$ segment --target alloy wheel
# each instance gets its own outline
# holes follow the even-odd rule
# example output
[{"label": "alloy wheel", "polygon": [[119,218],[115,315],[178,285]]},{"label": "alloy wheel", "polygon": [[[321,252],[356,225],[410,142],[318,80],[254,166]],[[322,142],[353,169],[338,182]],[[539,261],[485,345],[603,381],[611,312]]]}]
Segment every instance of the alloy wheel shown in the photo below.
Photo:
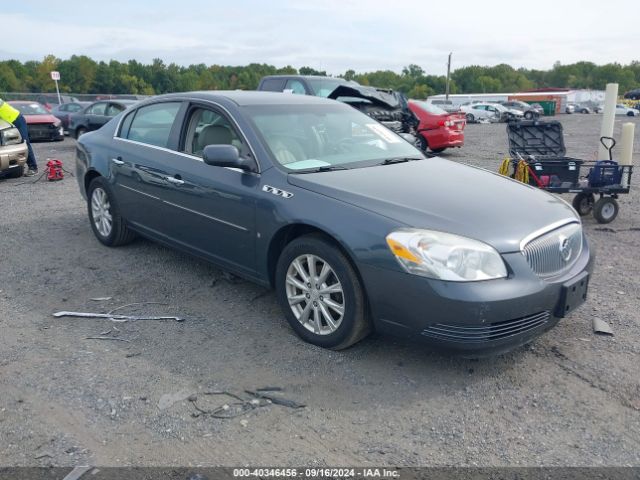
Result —
[{"label": "alloy wheel", "polygon": [[106,191],[99,187],[93,190],[91,201],[91,208],[93,221],[97,231],[105,238],[110,235],[112,230],[113,220],[110,210],[111,206]]},{"label": "alloy wheel", "polygon": [[299,256],[292,261],[288,268],[286,275],[286,294],[290,308],[301,325],[311,332],[320,335],[328,335],[335,332],[339,327],[343,319],[345,311],[345,301],[343,289],[340,281],[332,268],[327,261],[316,255],[307,254]]}]

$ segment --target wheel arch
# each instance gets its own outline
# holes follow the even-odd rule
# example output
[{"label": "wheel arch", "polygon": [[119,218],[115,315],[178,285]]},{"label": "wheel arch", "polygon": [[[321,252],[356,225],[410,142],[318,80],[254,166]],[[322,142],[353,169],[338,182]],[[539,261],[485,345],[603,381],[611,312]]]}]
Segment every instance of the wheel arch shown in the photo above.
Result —
[{"label": "wheel arch", "polygon": [[88,189],[90,184],[94,179],[103,176],[97,171],[92,169],[87,171],[84,177],[83,182],[85,197],[88,193]]},{"label": "wheel arch", "polygon": [[362,286],[366,298],[367,298],[365,285],[351,251],[331,233],[316,226],[305,223],[293,223],[282,227],[274,234],[270,242],[267,252],[267,270],[269,283],[273,289],[275,286],[275,273],[278,260],[285,246],[295,239],[305,235],[316,234],[322,236],[326,240],[335,245],[351,264]]}]

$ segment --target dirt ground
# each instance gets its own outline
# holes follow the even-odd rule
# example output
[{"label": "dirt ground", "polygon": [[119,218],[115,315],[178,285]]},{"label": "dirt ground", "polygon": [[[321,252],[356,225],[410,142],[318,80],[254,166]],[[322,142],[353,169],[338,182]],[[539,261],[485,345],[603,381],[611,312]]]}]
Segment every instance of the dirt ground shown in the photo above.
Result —
[{"label": "dirt ground", "polygon": [[[19,185],[27,179],[0,181],[0,466],[228,465],[421,465],[542,466],[640,465],[640,171],[631,194],[621,197],[618,219],[605,227],[586,216],[584,226],[598,257],[587,304],[533,343],[504,356],[474,361],[441,356],[418,344],[376,335],[343,352],[328,351],[303,343],[291,331],[279,310],[273,293],[226,275],[215,267],[143,239],[116,250],[104,247],[93,237],[75,179]],[[468,125],[465,148],[442,154],[453,161],[467,162],[495,170],[507,151],[505,125]],[[307,406],[296,409],[278,405],[260,406],[237,418],[222,419],[196,413],[236,401],[210,392],[225,390],[239,395],[266,385],[283,388],[278,394]],[[601,115],[558,116],[564,125],[569,156],[594,159]],[[132,306],[122,312],[178,315],[186,320],[115,323],[107,319],[53,318],[52,313],[61,310],[104,312],[132,302],[161,302],[167,305]],[[41,166],[48,156],[61,158],[69,170],[73,168],[75,141],[67,138],[63,143],[36,144]],[[614,337],[594,336],[591,323],[595,316],[610,323]],[[464,186],[452,186],[452,194],[464,196]],[[89,340],[101,335],[127,341]],[[617,118],[616,136],[623,122],[635,119]],[[640,163],[639,140],[635,149],[636,166]],[[90,300],[96,297],[113,297],[103,301]]]}]

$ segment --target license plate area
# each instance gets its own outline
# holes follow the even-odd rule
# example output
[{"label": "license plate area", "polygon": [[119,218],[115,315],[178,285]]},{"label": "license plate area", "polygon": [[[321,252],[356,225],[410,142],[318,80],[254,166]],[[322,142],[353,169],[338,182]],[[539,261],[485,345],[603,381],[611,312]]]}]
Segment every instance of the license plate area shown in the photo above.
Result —
[{"label": "license plate area", "polygon": [[589,279],[589,274],[585,271],[577,277],[562,285],[561,296],[556,312],[556,316],[562,318],[581,305],[586,301]]}]

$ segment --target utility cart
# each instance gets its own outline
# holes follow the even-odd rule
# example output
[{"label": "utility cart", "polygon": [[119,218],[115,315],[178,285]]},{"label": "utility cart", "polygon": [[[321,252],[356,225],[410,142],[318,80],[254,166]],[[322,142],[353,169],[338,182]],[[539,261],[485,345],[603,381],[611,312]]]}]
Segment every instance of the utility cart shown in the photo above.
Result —
[{"label": "utility cart", "polygon": [[590,212],[599,223],[609,223],[616,218],[619,208],[617,200],[618,195],[629,193],[631,176],[633,168],[631,165],[620,165],[612,159],[612,150],[616,142],[612,137],[603,137],[599,140],[609,152],[609,160],[588,161],[567,157],[561,122],[555,121],[520,121],[507,124],[510,159],[505,160],[501,167],[500,172],[525,183],[556,194],[575,193],[572,205],[581,216],[587,216]]}]

